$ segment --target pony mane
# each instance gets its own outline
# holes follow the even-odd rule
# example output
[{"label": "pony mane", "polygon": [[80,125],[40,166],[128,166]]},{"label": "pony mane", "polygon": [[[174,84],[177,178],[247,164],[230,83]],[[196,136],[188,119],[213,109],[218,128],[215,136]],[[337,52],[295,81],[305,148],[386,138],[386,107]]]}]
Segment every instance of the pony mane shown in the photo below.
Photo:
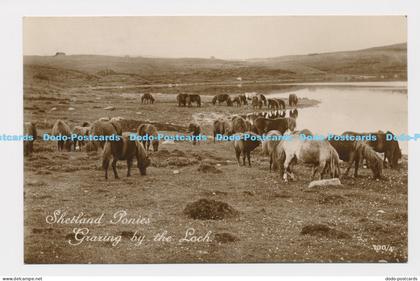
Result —
[{"label": "pony mane", "polygon": [[355,143],[355,147],[356,153],[357,153],[362,156],[362,159],[366,159],[373,174],[375,179],[377,178],[381,178],[382,176],[382,172],[383,166],[382,161],[375,151],[366,142],[362,141],[358,141],[356,142]]}]

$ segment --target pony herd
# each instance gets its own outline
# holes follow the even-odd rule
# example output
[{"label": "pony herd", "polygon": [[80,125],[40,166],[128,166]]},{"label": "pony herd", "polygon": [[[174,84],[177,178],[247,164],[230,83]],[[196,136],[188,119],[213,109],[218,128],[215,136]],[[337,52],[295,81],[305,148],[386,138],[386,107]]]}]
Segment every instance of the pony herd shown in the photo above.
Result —
[{"label": "pony herd", "polygon": [[[242,163],[245,167],[246,157],[248,161],[248,165],[251,166],[250,153],[262,142],[262,154],[269,157],[269,169],[279,170],[285,181],[296,178],[292,169],[298,161],[313,165],[312,181],[318,173],[320,179],[327,175],[333,178],[340,177],[341,173],[339,164],[340,160],[346,162],[347,166],[344,175],[347,176],[351,168],[355,164],[354,177],[358,176],[358,168],[366,159],[367,165],[371,170],[374,179],[383,179],[382,170],[388,163],[392,169],[397,169],[399,159],[403,157],[397,140],[386,141],[386,135],[394,135],[390,132],[379,132],[366,133],[344,132],[341,136],[350,136],[354,138],[339,140],[330,135],[328,139],[319,139],[314,142],[314,135],[308,129],[296,131],[296,119],[292,117],[275,117],[267,118],[254,115],[240,116],[234,115],[230,122],[225,120],[214,120],[214,137],[218,134],[234,135],[234,148],[238,165],[242,165],[240,159],[242,154]],[[373,136],[372,140],[359,140],[364,136]],[[253,136],[265,136],[262,141]],[[379,158],[378,153],[384,153],[384,159]],[[246,133],[249,138],[243,138]]]},{"label": "pony herd", "polygon": [[[347,176],[354,163],[354,176],[357,177],[359,167],[365,159],[368,166],[371,170],[375,179],[382,178],[382,168],[388,163],[395,170],[398,166],[398,161],[402,156],[398,141],[386,141],[386,135],[392,132],[358,133],[345,131],[343,135],[361,136],[372,135],[376,137],[374,141],[347,141],[323,140],[313,141],[307,136],[314,136],[309,130],[296,131],[298,112],[296,108],[289,110],[289,117],[286,116],[285,108],[284,101],[276,99],[266,99],[262,94],[256,94],[252,96],[238,95],[232,99],[229,95],[221,94],[213,97],[213,104],[236,102],[241,105],[247,105],[249,99],[253,104],[265,104],[275,111],[249,113],[240,115],[235,115],[228,119],[218,119],[213,122],[213,135],[215,143],[217,135],[235,136],[233,144],[238,165],[241,165],[240,159],[242,155],[242,166],[246,164],[246,158],[251,167],[251,152],[262,143],[262,154],[269,157],[269,170],[279,170],[285,181],[296,178],[292,168],[299,162],[313,165],[312,180],[318,174],[321,179],[326,175],[333,177],[339,177],[341,173],[339,164],[340,160],[348,163],[344,174]],[[121,123],[124,119],[120,117],[110,119],[103,117],[91,123],[85,122],[80,126],[74,126],[72,130],[63,120],[57,120],[50,131],[52,136],[70,136],[74,134],[84,137],[93,136],[118,136],[116,141],[90,139],[87,151],[102,149],[102,166],[105,171],[105,178],[108,179],[108,168],[111,163],[115,178],[119,178],[116,167],[117,161],[127,161],[127,176],[130,176],[130,171],[135,157],[141,175],[145,175],[150,162],[148,150],[158,151],[159,145],[157,128],[151,124],[140,124],[135,132],[140,136],[155,136],[154,141],[134,141],[129,139],[130,132],[123,132]],[[66,140],[57,140],[58,151],[82,149],[88,141],[77,139],[73,141],[70,138]],[[177,98],[178,106],[190,106],[194,102],[201,107],[201,99],[199,95],[189,94],[179,94]],[[37,135],[36,124],[27,122],[24,126],[25,134],[34,136],[34,141]],[[187,131],[196,137],[202,133],[199,124],[191,123]],[[24,145],[25,156],[33,152],[33,141],[26,141]],[[289,106],[297,106],[298,98],[292,93],[289,97]],[[256,136],[279,136],[278,140],[255,140]],[[149,94],[144,94],[141,102],[152,103],[156,100]],[[243,138],[245,134],[255,136],[254,140]],[[379,159],[378,153],[384,153],[384,160]],[[290,140],[281,140],[282,136],[289,136]]]},{"label": "pony herd", "polygon": [[[234,96],[227,94],[218,94],[213,97],[211,101],[213,105],[220,105],[225,104],[228,106],[233,106],[234,104],[238,107],[249,105],[248,101],[250,101],[253,109],[262,109],[264,105],[269,109],[283,110],[286,109],[286,104],[284,100],[279,98],[266,98],[265,95],[256,93],[248,93],[244,94],[241,94]],[[195,103],[197,107],[201,107],[202,103],[201,96],[197,94],[191,94],[181,93],[176,96],[177,103],[179,107],[191,107]],[[144,93],[141,98],[141,104],[152,104],[155,102],[155,98],[149,93]],[[290,94],[288,99],[290,107],[296,107],[298,103],[298,97],[294,94]]]}]

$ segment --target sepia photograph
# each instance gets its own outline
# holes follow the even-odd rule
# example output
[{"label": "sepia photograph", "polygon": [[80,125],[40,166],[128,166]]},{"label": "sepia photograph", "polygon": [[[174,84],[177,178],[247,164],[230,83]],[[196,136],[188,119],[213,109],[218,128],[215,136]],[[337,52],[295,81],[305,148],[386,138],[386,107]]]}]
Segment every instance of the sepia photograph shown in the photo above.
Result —
[{"label": "sepia photograph", "polygon": [[117,16],[51,17],[27,16],[22,18],[24,152],[23,201],[23,264],[142,264],[219,263],[407,263],[410,259],[408,252],[408,140],[418,140],[420,135],[410,135],[408,129],[407,46],[407,17],[386,15],[284,16]]}]

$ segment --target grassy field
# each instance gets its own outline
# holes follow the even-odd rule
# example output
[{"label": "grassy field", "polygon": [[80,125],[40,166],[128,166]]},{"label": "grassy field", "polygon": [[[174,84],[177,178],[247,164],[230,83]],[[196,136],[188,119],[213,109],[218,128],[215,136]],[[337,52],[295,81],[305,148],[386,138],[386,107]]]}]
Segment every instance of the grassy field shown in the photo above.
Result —
[{"label": "grassy field", "polygon": [[[373,181],[369,170],[362,169],[360,178],[342,178],[342,188],[308,189],[310,168],[302,164],[296,166],[297,181],[284,183],[279,174],[268,170],[268,159],[260,155],[260,147],[252,153],[252,167],[238,167],[231,143],[215,143],[211,141],[194,146],[188,142],[162,143],[158,153],[151,153],[152,165],[143,178],[135,168],[132,177],[125,177],[126,165],[121,160],[118,165],[121,179],[116,181],[112,175],[106,182],[101,166],[100,154],[83,152],[57,152],[55,143],[39,141],[35,142],[35,154],[25,158],[25,182],[24,191],[25,213],[25,263],[124,263],[243,262],[407,262],[407,159],[405,155],[400,172],[388,169],[384,171],[387,180]],[[32,80],[28,78],[25,82],[25,121],[36,121],[40,132],[49,132],[56,119],[64,119],[71,127],[106,116],[120,116],[130,119],[156,122],[164,129],[169,123],[185,127],[191,121],[199,122],[205,134],[211,134],[211,122],[216,117],[237,113],[251,112],[251,108],[214,106],[209,103],[212,92],[202,88],[204,107],[180,108],[175,105],[175,93],[156,94],[156,105],[140,105],[138,93],[95,89],[78,85],[67,86],[38,79]],[[84,242],[76,246],[69,245],[69,241],[75,243],[73,230],[77,225],[47,223],[45,218],[58,209],[65,210],[72,216],[82,212],[90,216],[104,215],[104,224],[88,226],[90,234],[121,236],[122,241],[115,246],[110,242]],[[200,199],[217,200],[228,204],[238,212],[236,216],[219,220],[199,220],[188,217],[184,212],[185,206]],[[126,210],[130,217],[150,218],[150,224],[109,224],[109,219],[119,210]],[[198,236],[209,233],[210,241],[198,242],[179,242],[189,228],[194,228]],[[129,240],[136,232],[145,236],[141,245],[137,246]],[[166,231],[166,237],[173,236],[171,241],[153,241],[155,235]],[[301,96],[300,106],[315,106],[318,102]],[[116,106],[114,111],[103,110],[110,105]]]}]

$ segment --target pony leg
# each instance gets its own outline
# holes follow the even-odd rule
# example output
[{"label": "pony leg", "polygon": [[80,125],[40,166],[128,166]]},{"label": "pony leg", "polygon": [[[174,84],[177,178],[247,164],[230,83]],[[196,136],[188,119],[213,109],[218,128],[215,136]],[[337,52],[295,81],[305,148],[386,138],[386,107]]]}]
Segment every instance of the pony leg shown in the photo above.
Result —
[{"label": "pony leg", "polygon": [[243,165],[244,167],[246,164],[246,153],[243,151],[242,153]]},{"label": "pony leg", "polygon": [[322,179],[323,177],[326,164],[326,163],[325,159],[324,161],[321,161],[318,166],[317,169],[317,170],[319,173],[319,179]]},{"label": "pony leg", "polygon": [[[383,163],[383,167],[386,168],[387,168],[387,164],[386,159],[388,159],[389,163],[393,163],[391,162],[393,161],[391,161],[387,151],[385,151],[384,156]],[[391,168],[392,168],[392,164],[391,164]]]},{"label": "pony leg", "polygon": [[247,155],[249,167],[251,167],[250,154],[250,152],[247,152]]},{"label": "pony leg", "polygon": [[113,159],[112,164],[113,171],[114,173],[115,179],[119,179],[119,177],[117,171],[116,165],[117,161],[116,159]]},{"label": "pony leg", "polygon": [[291,164],[292,158],[291,156],[287,155],[285,160],[284,162],[283,169],[284,175],[283,173],[283,178],[285,182],[288,182],[288,174],[292,174],[290,169],[289,166]]},{"label": "pony leg", "polygon": [[131,159],[129,160],[127,160],[127,177],[130,177],[131,175],[131,169],[133,162],[133,160]]},{"label": "pony leg", "polygon": [[235,150],[237,162],[238,162],[238,166],[240,167],[241,165],[240,160],[240,156],[241,152],[237,150]]},{"label": "pony leg", "polygon": [[110,159],[106,158],[102,161],[102,166],[105,171],[105,179],[108,180],[108,172],[109,164],[109,160]]},{"label": "pony leg", "polygon": [[315,177],[316,173],[318,169],[315,165],[312,167],[311,181],[313,181]]},{"label": "pony leg", "polygon": [[[354,152],[350,154],[350,157],[347,163],[347,167],[344,173],[344,177],[345,176],[347,177],[350,170],[352,166],[355,161],[355,157]],[[358,165],[357,166],[358,168]]]}]

